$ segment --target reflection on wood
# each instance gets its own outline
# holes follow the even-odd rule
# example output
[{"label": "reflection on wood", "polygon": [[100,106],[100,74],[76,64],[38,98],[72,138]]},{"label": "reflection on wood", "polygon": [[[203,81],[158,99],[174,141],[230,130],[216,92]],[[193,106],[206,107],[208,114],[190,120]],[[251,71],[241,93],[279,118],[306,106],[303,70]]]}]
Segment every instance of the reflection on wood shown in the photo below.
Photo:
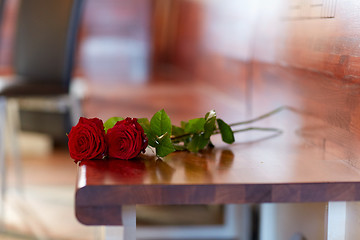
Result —
[{"label": "reflection on wood", "polygon": [[[77,196],[77,207],[110,206],[117,204],[151,203],[162,204],[273,202],[346,201],[359,199],[359,182],[360,154],[358,146],[360,134],[359,81],[360,77],[359,62],[360,49],[358,45],[360,22],[357,16],[360,3],[354,0],[345,2],[332,1],[310,1],[298,1],[301,5],[287,6],[287,0],[269,1],[203,1],[177,0],[163,8],[163,19],[171,19],[172,30],[154,31],[153,39],[155,46],[155,65],[165,63],[170,81],[165,84],[160,81],[145,87],[113,89],[105,88],[106,95],[100,103],[98,96],[88,100],[87,114],[98,117],[107,102],[106,97],[114,96],[118,103],[108,107],[114,115],[148,116],[164,106],[175,122],[199,116],[213,107],[228,121],[244,119],[246,110],[251,110],[254,116],[282,105],[291,106],[291,110],[260,122],[262,126],[283,128],[284,134],[276,137],[253,133],[240,134],[237,138],[237,143],[232,146],[218,144],[216,150],[197,155],[182,152],[172,154],[161,163],[148,154],[146,162],[138,161],[142,167],[135,167],[137,175],[133,180],[112,177],[109,170],[96,171],[110,162],[83,163],[79,168],[80,174]],[[187,73],[187,77],[171,76],[173,69],[181,69]],[[98,192],[105,194],[103,198],[91,197]],[[122,162],[112,160],[110,164],[121,166]],[[158,24],[169,24],[165,20]],[[177,13],[170,17],[169,12]]]},{"label": "reflection on wood", "polygon": [[[76,196],[76,207],[90,209],[96,206],[111,206],[127,204],[200,204],[247,203],[274,202],[292,202],[347,201],[360,200],[359,190],[360,186],[359,181],[360,177],[357,170],[329,152],[322,146],[313,145],[310,141],[318,141],[316,135],[310,135],[308,129],[319,125],[324,129],[333,128],[329,124],[317,118],[304,114],[299,113],[290,109],[262,121],[262,125],[281,128],[285,133],[268,138],[269,133],[257,132],[242,133],[237,136],[236,143],[232,145],[226,145],[215,137],[213,141],[217,147],[198,154],[194,154],[186,152],[177,152],[169,155],[162,160],[157,159],[150,151],[145,155],[132,161],[111,160],[83,161],[79,167],[78,189]],[[221,111],[229,114],[232,108],[226,104],[221,107]],[[182,113],[174,111],[172,116],[176,119],[181,118]],[[86,224],[100,224],[96,218],[91,221],[87,220]],[[195,104],[189,105],[185,100],[177,104],[186,104],[189,108],[197,106]],[[116,219],[115,223],[120,223],[122,219]],[[114,224],[114,220],[110,219],[109,223]]]},{"label": "reflection on wood", "polygon": [[[260,103],[268,108],[275,107],[280,103],[292,106],[304,113],[313,115],[325,121],[327,125],[318,125],[308,126],[306,130],[302,132],[303,136],[308,139],[310,143],[324,148],[327,152],[332,153],[356,168],[360,168],[360,152],[356,146],[360,143],[359,101],[360,87],[358,81],[360,76],[358,68],[358,54],[359,50],[357,41],[354,35],[360,27],[360,22],[355,18],[349,18],[360,4],[356,1],[351,1],[351,4],[346,4],[337,3],[337,7],[343,9],[337,13],[335,20],[316,19],[298,22],[291,22],[281,21],[277,14],[264,16],[260,21],[256,39],[253,84],[253,105],[257,107]],[[272,24],[272,29],[265,28],[264,22]],[[263,45],[266,39],[267,45]],[[259,111],[254,109],[255,114]],[[272,100],[268,101],[270,95]]]}]

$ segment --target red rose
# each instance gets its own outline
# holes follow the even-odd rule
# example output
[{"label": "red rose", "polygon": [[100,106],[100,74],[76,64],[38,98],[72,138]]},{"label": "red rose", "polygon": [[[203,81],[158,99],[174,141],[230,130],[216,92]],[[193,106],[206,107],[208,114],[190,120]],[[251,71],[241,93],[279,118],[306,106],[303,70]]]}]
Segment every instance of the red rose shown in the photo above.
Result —
[{"label": "red rose", "polygon": [[131,159],[137,156],[142,152],[144,152],[148,144],[148,140],[141,125],[138,123],[136,118],[126,118],[125,120],[119,121],[114,125],[114,127],[108,130],[106,136],[106,141],[108,148],[108,153],[109,157],[111,157],[126,160]]},{"label": "red rose", "polygon": [[95,118],[89,119],[81,117],[77,125],[72,128],[68,136],[68,144],[70,155],[76,162],[87,159],[101,159],[105,156],[107,148],[105,141],[105,133],[103,123],[101,119]]}]

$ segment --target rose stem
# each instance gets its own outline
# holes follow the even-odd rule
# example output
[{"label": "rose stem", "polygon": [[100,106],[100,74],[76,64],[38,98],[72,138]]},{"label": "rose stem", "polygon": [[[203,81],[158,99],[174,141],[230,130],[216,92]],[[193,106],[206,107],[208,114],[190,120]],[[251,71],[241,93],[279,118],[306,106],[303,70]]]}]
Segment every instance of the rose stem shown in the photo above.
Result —
[{"label": "rose stem", "polygon": [[[252,130],[265,131],[271,131],[280,133],[284,132],[282,130],[275,128],[268,128],[254,127],[250,127],[248,128],[240,129],[238,130],[234,130],[233,133],[243,132]],[[215,131],[214,134],[220,134],[220,131]]]},{"label": "rose stem", "polygon": [[268,117],[273,115],[287,108],[286,106],[282,106],[272,111],[262,115],[253,119],[241,122],[240,122],[229,124],[230,127],[234,126],[246,124],[252,123]]},{"label": "rose stem", "polygon": [[[229,124],[230,127],[246,124],[252,123],[271,116],[287,108],[287,106],[282,106],[272,111],[255,118],[250,120]],[[276,131],[280,133],[282,132],[281,130],[274,128],[267,128],[249,127],[251,128],[242,129],[233,131],[234,133],[252,130],[272,131]],[[176,136],[172,136],[171,138],[172,140],[181,138],[186,137],[192,135],[192,133],[187,133],[185,134]],[[215,132],[211,135],[221,133],[217,131],[220,129],[215,129]]]},{"label": "rose stem", "polygon": [[[249,128],[234,130],[233,133],[243,132],[252,130],[265,131],[271,131],[275,132],[282,133],[282,130],[275,128],[269,128],[253,127],[249,127]],[[192,135],[194,133],[192,133],[182,134],[184,135],[175,136],[171,137],[171,140],[177,139],[188,136]],[[218,129],[214,131],[212,135],[219,134],[220,134],[220,131]]]}]

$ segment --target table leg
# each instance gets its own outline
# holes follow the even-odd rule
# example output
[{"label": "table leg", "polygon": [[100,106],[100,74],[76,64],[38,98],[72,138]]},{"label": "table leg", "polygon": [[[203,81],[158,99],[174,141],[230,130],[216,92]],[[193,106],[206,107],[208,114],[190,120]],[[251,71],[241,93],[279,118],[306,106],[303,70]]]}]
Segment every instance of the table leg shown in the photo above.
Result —
[{"label": "table leg", "polygon": [[122,207],[122,217],[123,225],[122,227],[114,226],[106,226],[105,229],[105,239],[108,240],[136,240],[136,209],[135,205],[125,205],[123,206]]},{"label": "table leg", "polygon": [[134,205],[124,205],[126,206],[122,206],[122,217],[124,229],[124,240],[136,240],[136,206]]},{"label": "table leg", "polygon": [[5,208],[4,209],[5,194],[7,185],[6,181],[7,175],[6,163],[5,154],[5,134],[6,122],[5,124],[6,118],[6,100],[4,97],[0,97],[0,179],[0,211],[0,229],[2,228],[2,224],[4,219],[5,212],[4,214]]},{"label": "table leg", "polygon": [[17,100],[11,99],[7,101],[7,115],[6,126],[8,130],[8,135],[10,142],[11,158],[13,162],[16,179],[16,189],[20,194],[24,194],[23,183],[22,162],[20,150],[19,136],[20,124],[20,115],[19,104]]},{"label": "table leg", "polygon": [[327,236],[326,240],[345,240],[346,236],[346,224],[347,218],[346,214],[347,210],[347,203],[345,202],[329,202],[328,205],[327,210],[326,219],[325,223],[327,223],[327,232],[326,230]]}]

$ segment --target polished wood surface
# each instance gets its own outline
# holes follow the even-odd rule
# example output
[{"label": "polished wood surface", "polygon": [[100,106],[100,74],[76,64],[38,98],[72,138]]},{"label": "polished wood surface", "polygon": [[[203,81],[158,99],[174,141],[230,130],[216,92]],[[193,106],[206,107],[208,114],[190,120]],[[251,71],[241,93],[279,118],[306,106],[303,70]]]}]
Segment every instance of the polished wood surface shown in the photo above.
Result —
[{"label": "polished wood surface", "polygon": [[[249,132],[238,133],[238,141],[230,146],[220,142],[216,135],[214,139],[216,148],[197,154],[182,151],[174,153],[161,160],[152,155],[151,150],[147,150],[147,154],[132,161],[105,160],[101,161],[90,160],[81,162],[79,169],[80,177],[78,187],[105,185],[117,185],[121,184],[132,185],[139,184],[143,185],[162,184],[203,184],[207,185],[216,184],[232,184],[291,183],[324,182],[337,182],[356,181],[360,180],[358,172],[348,164],[335,156],[327,153],[325,148],[312,145],[312,140],[316,141],[316,136],[312,137],[311,126],[319,126],[322,121],[309,117],[303,116],[290,110],[286,110],[273,117],[266,125],[277,126],[285,132],[279,135],[270,133]],[[311,121],[304,124],[304,120]]]},{"label": "polished wood surface", "polygon": [[[260,104],[269,108],[274,107],[280,103],[288,104],[303,112],[324,120],[328,125],[325,130],[321,125],[308,132],[318,140],[311,140],[314,145],[326,147],[327,151],[355,167],[360,169],[360,154],[358,146],[360,137],[359,98],[360,94],[359,81],[359,49],[358,45],[360,22],[357,16],[357,10],[360,6],[359,1],[324,1],[324,4],[317,10],[332,8],[337,9],[331,18],[315,17],[309,18],[304,15],[298,17],[299,12],[292,12],[287,4],[273,6],[274,8],[271,13],[264,10],[272,3],[263,1],[264,8],[259,13],[258,26],[254,40],[254,53],[252,65],[253,72],[252,81],[253,85],[252,104],[256,106]],[[299,2],[299,9],[305,10],[311,7],[311,1]],[[271,96],[272,100],[266,102],[267,96]],[[253,113],[258,114],[258,110],[253,107]],[[303,14],[312,12],[306,11]],[[268,25],[272,26],[269,30]]]},{"label": "polished wood surface", "polygon": [[[102,224],[115,225],[121,223],[120,213],[113,214],[115,208],[125,204],[213,204],[236,203],[285,202],[353,201],[360,200],[360,175],[358,170],[342,159],[328,152],[326,145],[312,144],[323,140],[315,133],[318,128],[325,132],[333,128],[327,122],[288,107],[276,115],[252,125],[258,126],[275,127],[282,129],[283,133],[279,135],[267,132],[246,132],[237,134],[235,143],[231,145],[221,143],[219,136],[214,136],[215,148],[198,154],[183,152],[173,153],[161,160],[156,158],[150,149],[137,159],[129,161],[111,159],[105,160],[89,160],[79,163],[76,197],[76,210],[78,219],[85,224]],[[169,113],[175,124],[186,116],[196,117],[202,115],[199,110],[206,106],[216,106],[226,121],[245,120],[246,118],[240,107],[236,110],[237,101],[224,101],[221,95],[212,95],[212,91],[202,91],[202,86],[181,84],[177,89],[185,88],[189,97],[176,102]],[[178,98],[178,94],[164,94],[167,88],[164,84],[162,91],[155,91],[159,88],[148,87],[146,95],[140,90],[133,94],[132,106],[139,104],[150,96],[166,97],[169,103]],[[192,104],[194,99],[208,99],[203,103]],[[189,115],[175,109],[188,109]],[[120,92],[130,92],[125,86]],[[124,111],[131,115],[131,110]],[[138,114],[133,108],[134,114]]]},{"label": "polished wood surface", "polygon": [[[121,219],[112,212],[123,204],[195,204],[218,203],[359,201],[360,190],[359,113],[358,31],[360,24],[357,11],[360,5],[357,1],[325,1],[321,7],[312,9],[311,1],[239,1],[239,6],[233,1],[203,1],[179,0],[165,7],[169,11],[176,13],[169,18],[175,25],[160,42],[155,36],[157,64],[162,61],[189,74],[182,77],[170,77],[170,80],[142,86],[111,89],[102,84],[92,91],[103,92],[119,101],[109,107],[106,100],[98,103],[96,96],[89,100],[93,105],[86,109],[89,116],[111,117],[100,108],[104,106],[116,115],[142,116],[149,117],[157,110],[165,108],[175,123],[186,119],[198,117],[213,107],[225,121],[231,122],[248,119],[282,105],[292,106],[279,114],[253,125],[280,128],[285,132],[279,136],[267,133],[251,132],[238,134],[235,144],[229,146],[214,140],[217,148],[197,155],[184,152],[174,153],[162,160],[155,159],[151,152],[139,159],[129,162],[110,160],[82,162],[79,166],[76,199],[77,216],[81,222],[88,224],[121,224]],[[296,9],[291,6],[295,3],[300,4]]]}]

